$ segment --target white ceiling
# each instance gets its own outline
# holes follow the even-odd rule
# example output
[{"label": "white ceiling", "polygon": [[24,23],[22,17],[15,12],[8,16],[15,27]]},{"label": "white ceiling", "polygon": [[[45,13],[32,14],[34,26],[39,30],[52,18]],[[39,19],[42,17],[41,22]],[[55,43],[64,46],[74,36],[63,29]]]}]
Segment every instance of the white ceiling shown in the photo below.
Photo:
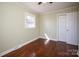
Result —
[{"label": "white ceiling", "polygon": [[38,2],[22,2],[23,5],[27,8],[28,7],[30,11],[37,13],[43,13],[53,11],[59,9],[68,7],[72,6],[77,5],[77,2],[53,2],[52,4],[46,3],[39,5],[38,6]]}]

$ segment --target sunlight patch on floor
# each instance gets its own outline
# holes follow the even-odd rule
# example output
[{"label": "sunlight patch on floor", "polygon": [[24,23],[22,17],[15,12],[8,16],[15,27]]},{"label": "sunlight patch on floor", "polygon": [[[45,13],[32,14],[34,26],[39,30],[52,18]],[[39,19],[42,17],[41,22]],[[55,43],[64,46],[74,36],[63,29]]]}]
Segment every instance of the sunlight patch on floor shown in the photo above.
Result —
[{"label": "sunlight patch on floor", "polygon": [[49,41],[50,39],[46,33],[44,33],[45,37],[47,40],[45,42],[45,46]]}]

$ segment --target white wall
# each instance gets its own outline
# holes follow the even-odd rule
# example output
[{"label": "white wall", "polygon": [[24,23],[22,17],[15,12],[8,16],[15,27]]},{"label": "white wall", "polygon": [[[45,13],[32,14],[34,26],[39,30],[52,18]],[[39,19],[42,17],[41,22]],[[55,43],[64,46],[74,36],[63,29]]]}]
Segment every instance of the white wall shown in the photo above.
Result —
[{"label": "white wall", "polygon": [[29,12],[25,10],[27,10],[27,7],[26,9],[22,8],[18,5],[14,3],[0,3],[0,52],[2,52],[6,50],[21,44],[33,39],[39,36],[39,23],[38,16],[37,15],[32,13],[32,14],[36,16],[36,28],[32,29],[28,29],[24,28],[24,12]]}]

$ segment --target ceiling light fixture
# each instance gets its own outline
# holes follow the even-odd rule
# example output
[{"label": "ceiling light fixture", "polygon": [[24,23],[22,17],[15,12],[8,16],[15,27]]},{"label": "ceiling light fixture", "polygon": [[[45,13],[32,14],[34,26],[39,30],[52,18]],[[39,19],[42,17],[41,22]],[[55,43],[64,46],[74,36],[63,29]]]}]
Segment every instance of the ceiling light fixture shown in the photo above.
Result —
[{"label": "ceiling light fixture", "polygon": [[54,2],[38,2],[38,5],[40,5],[44,3],[47,3],[52,4]]}]

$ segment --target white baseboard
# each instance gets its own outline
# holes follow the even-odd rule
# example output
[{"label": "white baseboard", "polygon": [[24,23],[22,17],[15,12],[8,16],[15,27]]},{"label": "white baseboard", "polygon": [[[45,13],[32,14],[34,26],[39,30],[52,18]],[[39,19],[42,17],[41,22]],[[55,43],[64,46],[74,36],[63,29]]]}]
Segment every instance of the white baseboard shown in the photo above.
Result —
[{"label": "white baseboard", "polygon": [[27,44],[31,43],[33,41],[38,39],[39,38],[41,37],[36,37],[38,38],[35,38],[29,41],[19,45],[12,48],[0,53],[0,57],[4,55],[13,51],[22,47]]}]

